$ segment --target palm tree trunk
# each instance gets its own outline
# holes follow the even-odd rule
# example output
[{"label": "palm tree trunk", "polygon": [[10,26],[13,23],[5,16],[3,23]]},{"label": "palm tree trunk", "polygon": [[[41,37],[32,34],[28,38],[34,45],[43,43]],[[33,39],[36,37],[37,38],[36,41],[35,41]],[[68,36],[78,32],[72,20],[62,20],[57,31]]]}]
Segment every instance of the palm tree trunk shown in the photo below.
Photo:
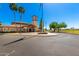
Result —
[{"label": "palm tree trunk", "polygon": [[[16,15],[14,10],[14,21],[13,22],[17,21],[16,20]],[[15,25],[16,27],[15,26],[16,29],[16,33],[17,31],[17,25]]]},{"label": "palm tree trunk", "polygon": [[15,10],[14,13],[14,22],[16,19]]},{"label": "palm tree trunk", "polygon": [[20,15],[20,33],[22,29],[21,27],[22,17],[22,12]]}]

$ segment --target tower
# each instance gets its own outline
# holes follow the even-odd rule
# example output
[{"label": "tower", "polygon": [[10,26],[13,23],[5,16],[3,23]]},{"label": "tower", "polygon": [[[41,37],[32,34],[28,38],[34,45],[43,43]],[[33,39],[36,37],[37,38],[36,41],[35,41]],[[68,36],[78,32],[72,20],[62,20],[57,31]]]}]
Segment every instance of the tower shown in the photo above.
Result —
[{"label": "tower", "polygon": [[33,20],[33,25],[37,27],[37,16],[33,16],[32,19],[33,19],[32,22]]}]

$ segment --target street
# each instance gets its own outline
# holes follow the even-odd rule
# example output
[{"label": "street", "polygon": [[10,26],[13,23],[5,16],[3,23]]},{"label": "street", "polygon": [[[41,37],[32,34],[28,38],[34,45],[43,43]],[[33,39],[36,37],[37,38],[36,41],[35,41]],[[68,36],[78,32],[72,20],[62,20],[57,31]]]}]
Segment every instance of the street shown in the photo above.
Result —
[{"label": "street", "polygon": [[[0,55],[3,56],[79,56],[79,35],[75,35],[62,33],[57,33],[57,35],[46,36],[42,36],[43,34],[41,36],[35,35],[12,35],[9,33],[10,34],[6,34],[0,35]],[[3,45],[8,43],[11,42],[12,42],[13,40],[14,42],[7,45]],[[23,38],[23,40],[15,41],[21,38]]]}]

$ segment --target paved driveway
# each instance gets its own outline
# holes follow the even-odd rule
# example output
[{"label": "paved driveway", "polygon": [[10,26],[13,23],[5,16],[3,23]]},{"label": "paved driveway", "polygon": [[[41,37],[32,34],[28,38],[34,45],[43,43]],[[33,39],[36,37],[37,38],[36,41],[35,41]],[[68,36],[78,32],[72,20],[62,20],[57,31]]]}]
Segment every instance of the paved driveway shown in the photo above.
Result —
[{"label": "paved driveway", "polygon": [[[33,36],[34,35],[30,36],[25,35],[23,36],[15,35],[17,36],[7,35],[7,34],[3,36],[0,36],[0,38],[6,38],[4,40],[0,39],[0,55],[9,55],[13,56],[11,55],[16,56],[74,56],[72,55],[77,56],[79,56],[79,35],[75,35],[60,33],[57,34],[59,35],[46,36],[42,37],[44,36],[36,36],[35,35]],[[6,40],[5,44],[6,43],[9,42],[7,41],[18,39],[19,37],[22,38],[20,37],[24,37],[24,40],[23,40],[16,42],[10,44],[5,46],[3,45],[4,43],[2,42]]]}]

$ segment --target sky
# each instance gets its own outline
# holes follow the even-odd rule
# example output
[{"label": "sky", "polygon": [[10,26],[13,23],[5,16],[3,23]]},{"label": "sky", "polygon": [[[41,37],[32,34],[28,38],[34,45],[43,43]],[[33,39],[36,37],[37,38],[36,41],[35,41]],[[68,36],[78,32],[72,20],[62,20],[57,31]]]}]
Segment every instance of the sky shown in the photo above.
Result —
[{"label": "sky", "polygon": [[[79,28],[79,3],[44,3],[43,6],[43,16],[44,24],[45,28],[49,28],[49,24],[54,21],[59,22],[57,23],[65,22],[67,24],[67,28],[72,28],[70,27]],[[17,3],[18,8],[20,6],[21,6],[25,8],[25,13],[23,14],[23,18],[22,22],[31,23],[32,23],[32,16],[34,15],[38,16],[38,18],[37,23],[39,27],[39,23],[41,19],[42,11],[42,10],[39,3]],[[10,10],[9,5],[9,3],[0,3],[0,23],[1,21],[3,25],[11,25],[11,22],[16,21],[20,21],[19,12],[16,12],[16,20],[14,20],[14,17],[13,12],[14,11]]]}]

